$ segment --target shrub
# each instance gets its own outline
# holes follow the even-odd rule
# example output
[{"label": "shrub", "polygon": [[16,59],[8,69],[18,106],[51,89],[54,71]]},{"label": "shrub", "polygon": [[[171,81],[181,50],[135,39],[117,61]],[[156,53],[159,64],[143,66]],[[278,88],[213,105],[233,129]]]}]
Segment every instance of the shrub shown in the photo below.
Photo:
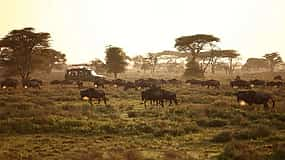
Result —
[{"label": "shrub", "polygon": [[271,131],[272,129],[266,126],[262,125],[259,125],[255,126],[249,129],[245,129],[238,132],[234,134],[234,137],[237,139],[242,139],[246,140],[250,139],[254,139],[267,137],[271,135]]},{"label": "shrub", "polygon": [[226,145],[223,152],[218,156],[218,160],[261,160],[265,159],[265,156],[261,154],[261,153],[254,149],[256,148],[248,144],[244,143],[236,142],[235,141]]}]

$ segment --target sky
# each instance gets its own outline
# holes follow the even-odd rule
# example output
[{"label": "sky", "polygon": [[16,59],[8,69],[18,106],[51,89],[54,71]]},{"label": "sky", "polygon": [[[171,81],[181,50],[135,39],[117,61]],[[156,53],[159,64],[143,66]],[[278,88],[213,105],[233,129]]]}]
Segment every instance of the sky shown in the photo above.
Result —
[{"label": "sky", "polygon": [[25,27],[34,27],[37,32],[49,32],[51,35],[51,47],[64,53],[67,55],[68,63],[86,63],[96,58],[104,59],[105,55],[105,47],[109,45],[121,47],[130,57],[140,54],[146,54],[150,52],[159,52],[165,50],[174,50],[175,39],[181,36],[185,36],[197,34],[210,34],[220,38],[219,47],[223,49],[235,49],[242,55],[243,61],[251,57],[262,57],[265,53],[278,52],[285,60],[285,0],[0,0],[0,39],[14,29],[21,29]]}]

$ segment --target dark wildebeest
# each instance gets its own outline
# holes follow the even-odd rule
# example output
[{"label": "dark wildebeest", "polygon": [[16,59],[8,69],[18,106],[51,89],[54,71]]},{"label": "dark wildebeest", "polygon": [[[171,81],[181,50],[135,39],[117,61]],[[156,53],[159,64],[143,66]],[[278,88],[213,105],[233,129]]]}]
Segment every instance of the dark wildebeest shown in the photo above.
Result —
[{"label": "dark wildebeest", "polygon": [[52,85],[57,85],[61,84],[61,80],[54,80],[49,83]]},{"label": "dark wildebeest", "polygon": [[220,87],[220,82],[216,80],[205,80],[207,81],[202,81],[201,85],[203,86],[207,86],[207,88],[213,87],[218,88]]},{"label": "dark wildebeest", "polygon": [[277,80],[282,81],[283,79],[281,75],[278,75],[274,77],[273,80]]},{"label": "dark wildebeest", "polygon": [[167,83],[174,85],[181,85],[182,83],[182,81],[180,80],[175,79],[171,79],[166,81],[169,82]]},{"label": "dark wildebeest", "polygon": [[19,84],[18,80],[9,78],[6,79],[1,82],[1,88],[9,88],[10,87],[17,88],[18,82]]},{"label": "dark wildebeest", "polygon": [[270,94],[261,92],[258,92],[250,90],[248,91],[240,91],[236,93],[238,103],[239,102],[243,101],[250,105],[255,104],[263,104],[265,110],[268,110],[269,108],[268,103],[271,99],[272,103],[272,111],[275,107],[275,101]]},{"label": "dark wildebeest", "polygon": [[80,95],[82,100],[84,97],[88,97],[89,102],[92,106],[92,99],[96,99],[98,100],[98,104],[100,104],[100,101],[103,100],[105,105],[106,105],[106,103],[107,99],[104,91],[102,90],[97,89],[93,88],[86,88],[88,89],[80,90]]},{"label": "dark wildebeest", "polygon": [[176,93],[174,92],[169,91],[162,89],[162,98],[169,101],[169,106],[172,105],[172,101],[174,101],[174,102],[177,106],[178,103],[176,95]]},{"label": "dark wildebeest", "polygon": [[203,81],[194,79],[190,79],[192,80],[186,80],[185,84],[186,83],[189,84],[190,83],[192,85],[201,85]]},{"label": "dark wildebeest", "polygon": [[124,86],[126,82],[126,80],[120,79],[114,79],[116,80],[112,80],[112,83],[115,87]]},{"label": "dark wildebeest", "polygon": [[93,80],[93,84],[95,88],[97,88],[101,86],[103,88],[105,88],[105,84],[107,84],[108,83],[106,79],[104,78],[97,78]]},{"label": "dark wildebeest", "polygon": [[236,87],[241,88],[245,88],[249,89],[250,87],[250,82],[249,82],[245,80],[234,80],[230,82],[230,86],[233,88]]},{"label": "dark wildebeest", "polygon": [[156,105],[160,104],[163,108],[164,106],[164,100],[170,101],[169,102],[169,106],[173,104],[172,103],[173,101],[176,105],[178,104],[177,100],[176,93],[162,89],[160,87],[156,87],[154,86],[146,90],[141,92],[142,101],[144,102],[146,108],[146,102],[149,101],[150,101],[151,105],[152,103],[156,103]]},{"label": "dark wildebeest", "polygon": [[157,105],[159,104],[163,107],[164,107],[163,100],[163,90],[162,92],[161,88],[157,87],[152,87],[146,90],[141,92],[141,98],[145,106],[146,109],[146,105],[147,101],[150,101],[151,105],[154,101]]},{"label": "dark wildebeest", "polygon": [[137,90],[137,87],[135,83],[133,82],[127,81],[124,86],[124,89],[123,90],[125,91],[132,88],[136,90]]},{"label": "dark wildebeest", "polygon": [[281,81],[269,81],[271,82],[267,82],[266,85],[266,86],[271,87],[278,87],[278,88],[283,86],[285,84]]},{"label": "dark wildebeest", "polygon": [[260,80],[257,79],[249,81],[251,87],[259,86],[264,87],[266,86],[266,82],[264,80]]},{"label": "dark wildebeest", "polygon": [[24,80],[22,83],[22,84],[24,88],[36,88],[40,89],[42,84],[42,81],[34,79],[30,80]]}]

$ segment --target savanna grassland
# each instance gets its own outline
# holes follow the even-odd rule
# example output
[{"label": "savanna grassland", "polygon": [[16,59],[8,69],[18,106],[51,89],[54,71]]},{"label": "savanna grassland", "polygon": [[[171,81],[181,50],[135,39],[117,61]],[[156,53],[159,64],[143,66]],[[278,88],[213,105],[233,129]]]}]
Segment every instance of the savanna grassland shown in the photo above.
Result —
[{"label": "savanna grassland", "polygon": [[276,100],[277,112],[268,112],[258,105],[240,107],[233,94],[236,90],[229,87],[227,80],[223,80],[221,89],[209,89],[198,86],[190,86],[185,84],[177,86],[173,85],[164,85],[165,89],[176,92],[179,100],[179,105],[160,107],[148,105],[146,110],[141,102],[140,92],[133,89],[127,91],[109,86],[105,90],[109,100],[107,106],[100,104],[90,106],[88,102],[80,100],[79,89],[74,86],[52,86],[46,83],[41,90],[35,89],[9,89],[0,91],[0,160],[95,160],[99,159],[108,160],[198,160],[215,159],[224,160],[228,159],[251,160],[285,160],[285,88],[256,88],[273,94]]}]

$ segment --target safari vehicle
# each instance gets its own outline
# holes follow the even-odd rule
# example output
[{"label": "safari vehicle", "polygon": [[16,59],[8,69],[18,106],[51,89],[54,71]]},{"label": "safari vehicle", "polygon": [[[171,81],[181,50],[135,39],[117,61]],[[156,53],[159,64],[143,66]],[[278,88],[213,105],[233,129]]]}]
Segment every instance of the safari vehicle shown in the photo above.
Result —
[{"label": "safari vehicle", "polygon": [[69,80],[82,81],[94,81],[94,80],[99,78],[103,78],[105,76],[97,74],[94,70],[86,68],[70,68],[72,69],[67,69],[65,75],[65,80]]}]

